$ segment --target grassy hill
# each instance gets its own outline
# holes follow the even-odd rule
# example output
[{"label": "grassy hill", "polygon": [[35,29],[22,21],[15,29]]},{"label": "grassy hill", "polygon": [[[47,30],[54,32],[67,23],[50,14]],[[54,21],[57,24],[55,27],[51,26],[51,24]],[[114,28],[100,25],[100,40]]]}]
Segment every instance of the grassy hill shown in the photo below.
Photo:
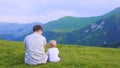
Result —
[{"label": "grassy hill", "polygon": [[100,16],[96,17],[79,17],[65,16],[67,17],[63,17],[57,20],[48,22],[48,23],[43,26],[46,32],[47,31],[52,31],[60,33],[63,33],[72,32],[72,31],[84,28],[89,25],[95,22],[96,21],[101,19],[101,17]]},{"label": "grassy hill", "polygon": [[24,64],[24,57],[25,49],[23,43],[21,42],[0,41],[0,68],[119,68],[120,66],[120,49],[108,48],[93,47],[81,46],[74,45],[72,46],[73,45],[68,46],[68,45],[59,44],[58,47],[60,51],[60,55],[62,59],[61,61],[57,63],[53,63],[47,62],[46,64],[35,66],[30,66],[26,64]]},{"label": "grassy hill", "polygon": [[52,31],[60,33],[65,33],[74,31],[80,29],[82,29],[88,26],[88,25],[92,25],[91,24],[100,20],[108,17],[117,14],[115,15],[119,15],[120,13],[120,7],[119,7],[117,8],[116,8],[109,12],[103,15],[90,17],[78,17],[66,16],[54,21],[51,21],[44,25],[45,32],[46,31]]}]

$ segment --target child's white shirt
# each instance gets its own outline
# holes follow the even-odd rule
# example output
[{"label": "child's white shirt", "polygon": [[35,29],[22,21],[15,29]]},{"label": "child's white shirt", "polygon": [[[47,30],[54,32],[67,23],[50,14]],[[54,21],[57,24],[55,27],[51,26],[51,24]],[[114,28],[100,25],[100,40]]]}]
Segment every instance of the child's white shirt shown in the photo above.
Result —
[{"label": "child's white shirt", "polygon": [[58,57],[59,52],[58,48],[54,47],[55,48],[49,48],[47,53],[48,55],[48,61],[53,62],[59,62],[60,60],[59,55]]}]

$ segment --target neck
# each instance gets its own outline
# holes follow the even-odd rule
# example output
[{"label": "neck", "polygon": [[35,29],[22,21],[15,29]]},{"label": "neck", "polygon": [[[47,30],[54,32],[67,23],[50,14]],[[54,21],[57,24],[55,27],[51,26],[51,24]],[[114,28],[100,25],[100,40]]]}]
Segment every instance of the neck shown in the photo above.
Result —
[{"label": "neck", "polygon": [[42,32],[33,32],[36,34],[40,34],[41,36]]}]

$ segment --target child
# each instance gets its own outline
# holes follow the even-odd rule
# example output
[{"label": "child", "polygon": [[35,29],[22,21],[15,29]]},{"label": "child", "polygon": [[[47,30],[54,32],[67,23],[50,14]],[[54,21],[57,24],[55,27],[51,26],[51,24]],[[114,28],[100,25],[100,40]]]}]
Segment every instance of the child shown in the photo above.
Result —
[{"label": "child", "polygon": [[60,60],[59,55],[58,57],[59,51],[57,47],[56,49],[56,44],[58,43],[54,40],[51,40],[49,43],[49,48],[47,53],[48,55],[48,61],[51,62],[59,62]]}]

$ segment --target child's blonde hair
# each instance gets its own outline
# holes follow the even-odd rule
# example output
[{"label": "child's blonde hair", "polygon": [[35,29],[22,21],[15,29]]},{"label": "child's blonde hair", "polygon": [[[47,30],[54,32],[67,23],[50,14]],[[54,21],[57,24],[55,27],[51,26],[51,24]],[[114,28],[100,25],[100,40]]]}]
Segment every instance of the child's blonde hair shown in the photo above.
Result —
[{"label": "child's blonde hair", "polygon": [[50,39],[49,44],[51,47],[55,47],[57,43],[56,40],[51,40]]}]

